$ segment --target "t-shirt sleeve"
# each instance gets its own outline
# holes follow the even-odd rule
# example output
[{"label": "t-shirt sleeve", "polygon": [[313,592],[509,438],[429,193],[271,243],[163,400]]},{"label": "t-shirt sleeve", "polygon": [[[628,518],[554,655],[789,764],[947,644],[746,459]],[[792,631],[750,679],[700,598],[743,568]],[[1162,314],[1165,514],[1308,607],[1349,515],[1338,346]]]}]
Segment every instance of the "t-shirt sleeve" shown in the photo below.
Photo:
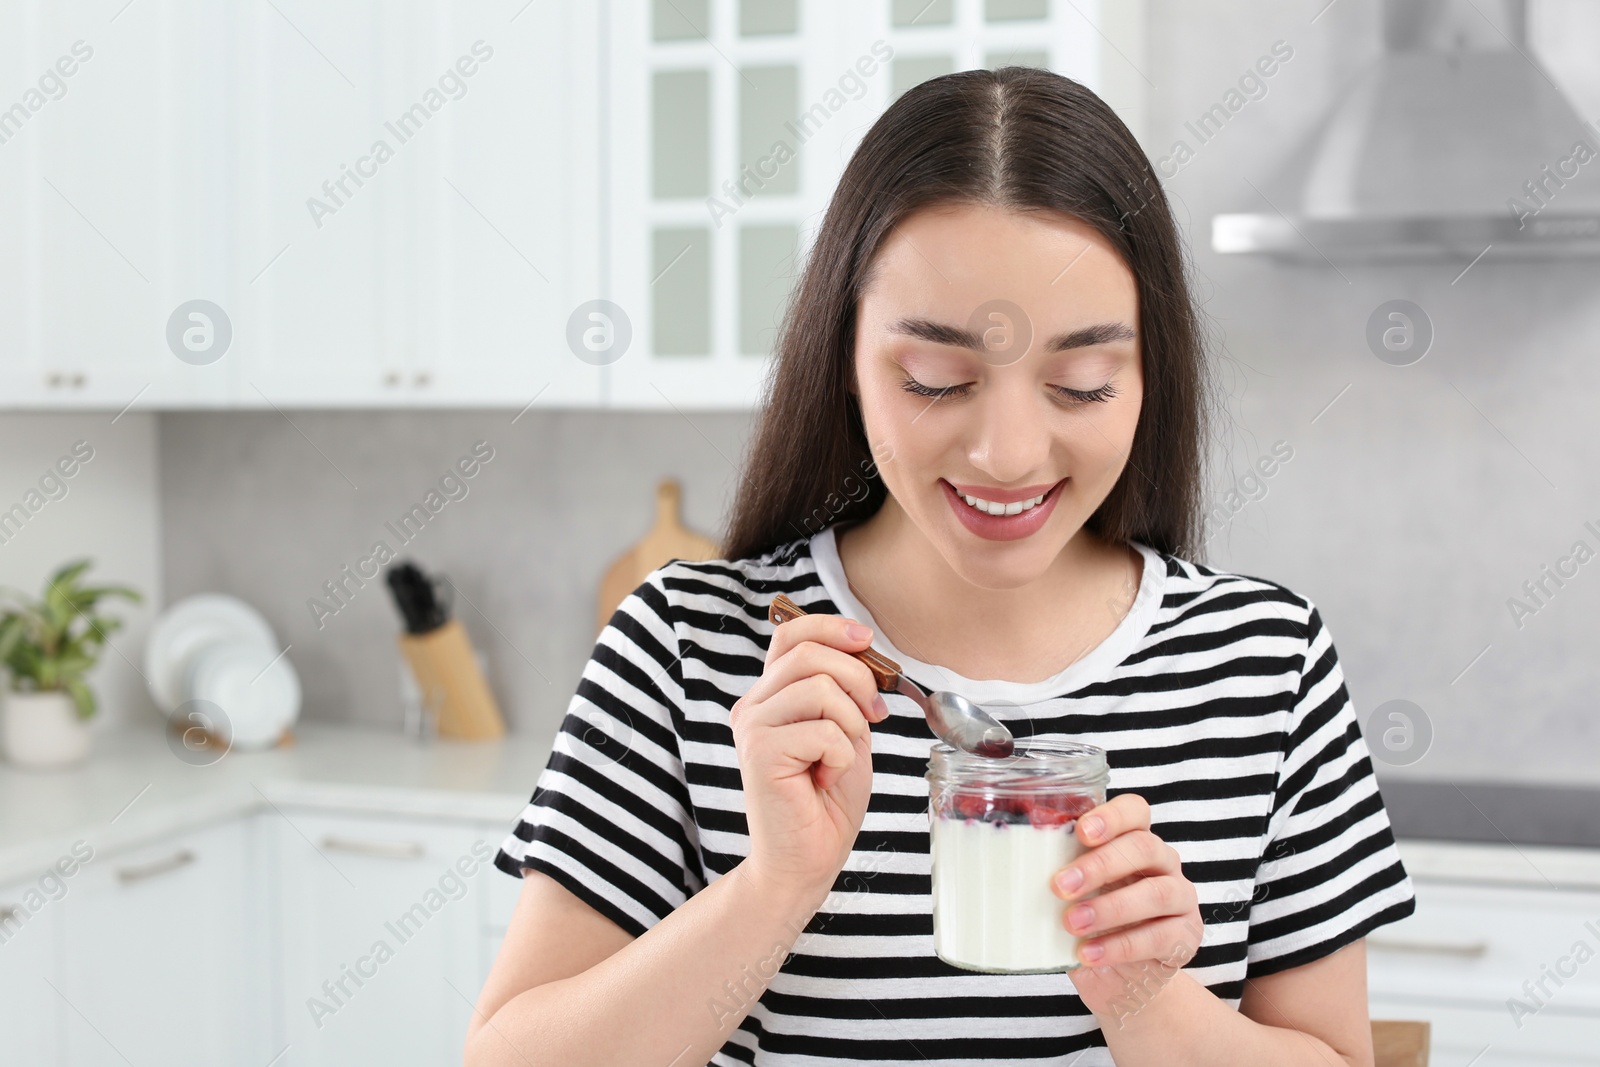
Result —
[{"label": "t-shirt sleeve", "polygon": [[1372,929],[1412,914],[1415,904],[1412,883],[1401,861],[1364,738],[1347,690],[1331,636],[1316,607],[1308,601],[1307,643],[1278,775],[1263,857],[1257,872],[1249,928],[1247,977],[1259,977],[1319,959],[1366,935]]},{"label": "t-shirt sleeve", "polygon": [[637,938],[705,885],[698,840],[679,742],[683,687],[678,644],[660,568],[620,604],[599,637],[563,719],[530,800],[495,856],[496,867],[520,878],[525,867],[544,873]]}]

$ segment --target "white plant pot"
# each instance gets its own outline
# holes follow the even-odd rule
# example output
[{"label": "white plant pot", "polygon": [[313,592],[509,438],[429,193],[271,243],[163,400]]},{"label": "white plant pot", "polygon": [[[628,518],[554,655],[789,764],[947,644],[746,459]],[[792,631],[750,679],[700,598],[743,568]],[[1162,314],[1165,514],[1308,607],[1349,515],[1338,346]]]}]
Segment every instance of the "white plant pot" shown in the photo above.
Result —
[{"label": "white plant pot", "polygon": [[22,692],[6,691],[0,699],[0,735],[7,759],[16,765],[39,768],[60,767],[78,763],[86,757],[90,747],[91,731],[88,722],[79,718],[71,695],[63,691]]}]

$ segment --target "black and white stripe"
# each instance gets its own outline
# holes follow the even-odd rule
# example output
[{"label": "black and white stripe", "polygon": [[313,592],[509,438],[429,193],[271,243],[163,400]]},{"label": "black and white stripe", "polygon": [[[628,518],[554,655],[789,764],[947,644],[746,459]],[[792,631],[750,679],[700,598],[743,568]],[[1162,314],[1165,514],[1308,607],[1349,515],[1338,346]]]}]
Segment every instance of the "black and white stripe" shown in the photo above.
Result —
[{"label": "black and white stripe", "polygon": [[[1110,795],[1135,791],[1152,804],[1154,832],[1177,849],[1200,896],[1206,937],[1186,972],[1236,1008],[1246,980],[1314,960],[1413,910],[1414,903],[1329,632],[1313,603],[1268,580],[1209,569],[1135,543],[1146,563],[1138,598],[1111,636],[1060,674],[1038,684],[968,679],[908,655],[877,634],[874,644],[921,684],[950,688],[984,704],[1021,736],[1052,733],[1099,745],[1110,754]],[[772,629],[765,610],[780,591],[808,610],[872,619],[848,591],[831,528],[748,561],[673,562],[656,570],[622,603],[598,640],[529,804],[495,859],[502,871],[538,868],[637,937],[748,853],[744,802],[727,712],[760,675]],[[909,699],[889,694],[891,717],[873,727],[874,794],[850,860],[765,993],[711,1063],[788,1065],[902,1060],[940,1064],[1071,1062],[1080,1067],[1111,1063],[1099,1030],[1065,974],[993,976],[952,968],[932,953],[927,764],[933,737]]]}]

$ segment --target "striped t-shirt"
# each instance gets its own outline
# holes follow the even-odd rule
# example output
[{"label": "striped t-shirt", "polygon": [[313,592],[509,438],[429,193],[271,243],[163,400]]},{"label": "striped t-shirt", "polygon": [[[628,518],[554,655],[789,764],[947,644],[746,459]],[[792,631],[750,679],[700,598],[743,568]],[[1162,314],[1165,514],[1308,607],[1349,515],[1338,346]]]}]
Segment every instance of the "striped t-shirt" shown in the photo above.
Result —
[{"label": "striped t-shirt", "polygon": [[[1019,736],[1063,736],[1105,748],[1110,768],[1108,796],[1134,791],[1150,802],[1153,832],[1180,852],[1184,875],[1198,888],[1205,937],[1185,971],[1236,1009],[1246,980],[1315,960],[1414,910],[1414,901],[1328,629],[1313,603],[1272,581],[1215,570],[1133,543],[1144,559],[1140,589],[1119,624],[1103,642],[1047,681],[971,680],[894,648],[847,586],[832,527],[748,560],[669,563],[657,569],[621,604],[598,639],[529,803],[495,859],[502,871],[537,868],[636,937],[748,855],[750,841],[729,709],[759,678],[772,631],[767,605],[781,591],[808,611],[842,614],[874,627],[874,646],[925,688],[950,689],[984,706]],[[1008,975],[963,971],[933,952],[927,765],[934,736],[910,698],[887,693],[891,717],[872,725],[873,796],[848,862],[775,976],[710,1063],[790,1065],[850,1062],[1111,1064],[1104,1037],[1065,973]]]}]

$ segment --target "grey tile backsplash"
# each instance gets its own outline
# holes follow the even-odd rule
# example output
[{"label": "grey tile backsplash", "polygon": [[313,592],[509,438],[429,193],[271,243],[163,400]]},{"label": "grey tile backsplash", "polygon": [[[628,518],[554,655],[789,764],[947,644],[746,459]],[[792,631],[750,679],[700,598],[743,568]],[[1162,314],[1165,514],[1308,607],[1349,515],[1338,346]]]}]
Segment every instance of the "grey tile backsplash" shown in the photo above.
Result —
[{"label": "grey tile backsplash", "polygon": [[[400,728],[398,617],[381,576],[361,582],[384,546],[431,572],[442,571],[460,591],[455,611],[488,661],[488,679],[512,729],[555,729],[595,639],[597,588],[606,566],[654,524],[656,483],[666,475],[681,480],[684,524],[718,539],[749,422],[745,414],[664,414],[556,413],[507,411],[183,413],[163,415],[159,430],[167,601],[200,591],[226,591],[250,601],[271,619],[303,679],[306,717]],[[493,453],[472,478],[461,478],[455,463],[481,441]],[[425,524],[404,518],[432,492],[437,510]],[[324,583],[343,588],[335,598]]]}]

